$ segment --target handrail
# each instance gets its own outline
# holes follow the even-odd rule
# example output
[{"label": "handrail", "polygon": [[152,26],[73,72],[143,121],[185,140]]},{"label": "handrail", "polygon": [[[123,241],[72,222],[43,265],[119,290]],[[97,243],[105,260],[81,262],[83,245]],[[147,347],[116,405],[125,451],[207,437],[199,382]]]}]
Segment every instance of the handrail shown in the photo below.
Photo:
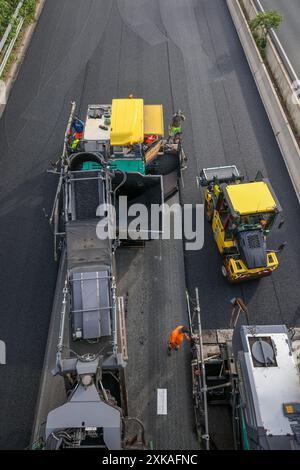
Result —
[{"label": "handrail", "polygon": [[14,21],[17,17],[22,6],[23,6],[23,1],[25,0],[21,0],[17,6],[15,11],[7,28],[0,42],[0,54],[7,40],[12,28]]},{"label": "handrail", "polygon": [[[24,17],[20,16],[20,18],[17,26],[16,31],[9,44],[8,45],[3,58],[0,64],[0,77],[1,77],[9,59],[13,49],[16,41],[19,35],[24,23]],[[23,5],[24,0],[21,0],[18,5],[6,30],[0,42],[0,53],[2,52],[6,44],[13,27],[13,25],[18,16],[21,9]]]}]

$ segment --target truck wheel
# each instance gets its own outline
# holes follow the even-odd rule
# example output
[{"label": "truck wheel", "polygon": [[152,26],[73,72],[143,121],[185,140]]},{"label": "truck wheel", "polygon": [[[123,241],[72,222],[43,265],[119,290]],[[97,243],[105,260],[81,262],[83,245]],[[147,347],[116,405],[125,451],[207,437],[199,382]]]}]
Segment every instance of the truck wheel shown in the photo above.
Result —
[{"label": "truck wheel", "polygon": [[221,270],[221,271],[224,278],[227,278],[228,276],[228,274],[225,266],[223,264]]}]

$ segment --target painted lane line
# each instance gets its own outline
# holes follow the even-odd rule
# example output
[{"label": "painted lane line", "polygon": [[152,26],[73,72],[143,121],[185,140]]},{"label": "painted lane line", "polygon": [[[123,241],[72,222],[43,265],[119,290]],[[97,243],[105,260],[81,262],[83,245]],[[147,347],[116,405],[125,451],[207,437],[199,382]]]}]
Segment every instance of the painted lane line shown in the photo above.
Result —
[{"label": "painted lane line", "polygon": [[157,389],[157,415],[167,415],[167,389]]}]

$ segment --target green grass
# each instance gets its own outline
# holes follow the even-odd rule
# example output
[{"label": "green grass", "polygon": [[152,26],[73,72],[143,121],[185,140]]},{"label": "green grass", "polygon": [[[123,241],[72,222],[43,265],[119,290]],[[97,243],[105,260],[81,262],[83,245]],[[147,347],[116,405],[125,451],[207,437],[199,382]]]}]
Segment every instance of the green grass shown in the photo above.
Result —
[{"label": "green grass", "polygon": [[[21,44],[24,33],[24,26],[28,25],[33,21],[35,17],[35,13],[38,2],[38,0],[25,0],[21,9],[20,15],[24,17],[25,19],[23,27],[8,61],[1,77],[2,80],[5,80],[10,69],[11,64],[15,61],[16,56],[16,52]],[[5,32],[8,25],[11,21],[13,15],[20,0],[0,0],[0,40]],[[16,29],[17,25],[17,21],[13,25],[12,29],[9,35],[5,46],[0,55],[0,61],[5,54],[7,46],[15,34]]]},{"label": "green grass", "polygon": [[[1,39],[7,27],[11,20],[17,6],[20,0],[0,0],[0,39]],[[21,13],[25,18],[26,22],[31,22],[34,18],[35,10],[36,8],[37,0],[25,0],[22,8]]]}]

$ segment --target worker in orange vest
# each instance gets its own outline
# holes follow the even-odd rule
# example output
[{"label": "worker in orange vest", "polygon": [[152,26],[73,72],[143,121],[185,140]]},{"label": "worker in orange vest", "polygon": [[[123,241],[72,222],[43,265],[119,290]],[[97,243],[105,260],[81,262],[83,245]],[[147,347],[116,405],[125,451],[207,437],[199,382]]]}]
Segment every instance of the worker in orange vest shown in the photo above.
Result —
[{"label": "worker in orange vest", "polygon": [[183,341],[184,337],[189,341],[190,341],[189,331],[185,327],[181,325],[174,329],[171,333],[169,338],[168,347],[168,354],[170,355],[173,348],[176,352],[177,351],[181,345]]}]

